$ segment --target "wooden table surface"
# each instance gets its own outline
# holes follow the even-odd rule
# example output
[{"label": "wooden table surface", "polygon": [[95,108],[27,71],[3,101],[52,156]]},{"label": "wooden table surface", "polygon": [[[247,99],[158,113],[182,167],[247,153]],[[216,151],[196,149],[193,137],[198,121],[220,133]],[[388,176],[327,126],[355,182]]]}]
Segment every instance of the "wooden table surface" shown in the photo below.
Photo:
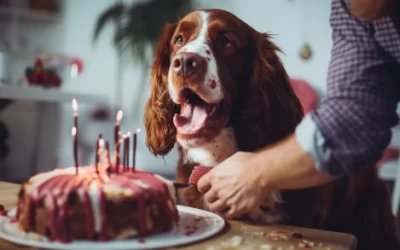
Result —
[{"label": "wooden table surface", "polygon": [[[261,226],[253,225],[240,221],[227,221],[227,226],[221,233],[207,240],[189,245],[171,248],[168,249],[191,250],[198,250],[202,249],[207,250],[242,249],[270,249],[269,246],[274,246],[273,250],[284,249],[305,249],[300,246],[302,241],[307,240],[313,247],[308,249],[352,250],[356,249],[357,241],[353,235],[310,229],[278,225],[270,226]],[[20,185],[2,182],[0,182],[0,204],[4,205],[7,210],[15,207],[15,206]],[[279,231],[286,232],[290,237],[294,232],[298,232],[303,235],[303,239],[295,239],[291,237],[287,240],[274,241],[270,234]],[[12,244],[0,238],[0,250],[26,250],[35,249]]]}]

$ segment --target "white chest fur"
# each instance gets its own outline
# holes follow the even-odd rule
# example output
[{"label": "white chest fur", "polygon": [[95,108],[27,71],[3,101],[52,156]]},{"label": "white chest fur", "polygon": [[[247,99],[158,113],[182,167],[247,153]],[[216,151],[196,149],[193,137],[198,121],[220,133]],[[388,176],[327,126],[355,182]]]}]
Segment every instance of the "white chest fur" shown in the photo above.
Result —
[{"label": "white chest fur", "polygon": [[215,166],[238,151],[238,148],[235,135],[233,128],[225,128],[221,130],[220,134],[215,137],[211,142],[202,144],[201,146],[186,148],[185,159],[186,162],[196,162],[202,166],[209,167],[213,167]]},{"label": "white chest fur", "polygon": [[[188,146],[188,144],[182,142],[180,143],[184,151],[185,162],[194,162],[205,167],[214,167],[238,151],[238,148],[235,135],[233,128],[224,128],[211,142],[203,144],[199,146]],[[269,195],[264,205],[266,207],[271,208],[268,212],[258,209],[248,214],[253,221],[270,224],[281,222],[285,216],[280,211],[276,211],[275,207],[276,203],[280,203],[282,202],[279,191],[272,191]],[[202,196],[203,202],[203,209],[209,210],[209,205],[207,201],[206,202]]]}]

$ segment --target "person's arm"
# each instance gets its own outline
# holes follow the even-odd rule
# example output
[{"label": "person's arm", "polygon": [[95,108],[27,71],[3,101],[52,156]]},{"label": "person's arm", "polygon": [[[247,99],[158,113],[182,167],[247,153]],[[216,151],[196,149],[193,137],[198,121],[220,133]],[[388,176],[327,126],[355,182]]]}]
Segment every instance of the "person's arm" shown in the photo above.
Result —
[{"label": "person's arm", "polygon": [[[378,161],[391,138],[391,128],[399,122],[396,112],[398,97],[396,86],[399,82],[399,66],[374,40],[373,24],[359,20],[351,15],[344,0],[332,0],[331,24],[333,31],[333,46],[328,78],[328,87],[325,99],[315,111],[305,117],[296,129],[295,133],[280,141],[256,152],[251,153],[239,152],[225,160],[202,177],[197,184],[198,190],[204,194],[211,210],[230,218],[249,212],[259,207],[265,200],[265,195],[276,189],[298,189],[321,185],[365,167],[371,167]],[[386,22],[386,29],[392,25]]]},{"label": "person's arm", "polygon": [[323,184],[332,180],[336,177],[345,175],[366,167],[372,167],[381,157],[391,138],[391,128],[399,122],[396,112],[398,97],[396,86],[399,82],[399,70],[398,65],[373,39],[373,27],[372,23],[362,21],[354,17],[347,8],[347,1],[341,0],[334,0],[332,4],[332,12],[330,21],[333,32],[333,45],[328,77],[328,83],[326,96],[321,104],[317,109],[306,116],[296,129],[295,135],[288,138],[267,149],[258,152],[253,159],[255,165],[267,161],[274,161],[268,166],[276,166],[268,169],[266,180],[274,182],[267,184],[279,189],[304,188]]}]

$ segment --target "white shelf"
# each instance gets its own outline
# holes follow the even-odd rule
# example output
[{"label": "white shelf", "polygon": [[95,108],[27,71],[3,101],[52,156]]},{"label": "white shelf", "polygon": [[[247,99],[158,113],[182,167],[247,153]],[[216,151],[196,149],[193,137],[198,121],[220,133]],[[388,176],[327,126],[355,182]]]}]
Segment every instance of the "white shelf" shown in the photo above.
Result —
[{"label": "white shelf", "polygon": [[26,9],[11,7],[0,7],[0,20],[3,19],[11,19],[14,17],[21,20],[28,21],[29,21],[52,22],[57,20],[58,18],[59,20],[59,14],[56,14],[48,12],[38,11]]},{"label": "white shelf", "polygon": [[78,102],[91,103],[102,104],[106,102],[106,97],[97,95],[83,94],[79,93],[65,92],[61,90],[55,89],[47,89],[32,87],[20,87],[14,86],[0,85],[0,99],[26,100],[34,101],[49,102],[70,102],[74,97]]}]

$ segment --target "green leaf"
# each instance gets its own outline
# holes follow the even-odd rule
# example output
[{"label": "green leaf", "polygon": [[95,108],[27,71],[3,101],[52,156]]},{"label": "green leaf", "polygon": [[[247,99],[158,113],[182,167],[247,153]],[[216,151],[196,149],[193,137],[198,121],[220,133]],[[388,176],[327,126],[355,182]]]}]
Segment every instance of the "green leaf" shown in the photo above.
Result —
[{"label": "green leaf", "polygon": [[98,38],[105,25],[111,21],[115,22],[119,21],[122,17],[125,10],[125,5],[120,3],[118,3],[107,9],[101,14],[96,23],[93,37],[93,41],[96,41]]},{"label": "green leaf", "polygon": [[99,17],[96,23],[94,34],[94,41],[97,39],[102,29],[109,23],[113,23],[115,28],[113,39],[113,44],[120,55],[132,55],[134,59],[140,63],[145,67],[150,64],[149,52],[153,53],[156,44],[162,35],[164,27],[166,23],[175,23],[179,17],[184,15],[192,10],[192,0],[150,0],[143,2],[135,3],[130,5],[116,4],[105,10]]}]

